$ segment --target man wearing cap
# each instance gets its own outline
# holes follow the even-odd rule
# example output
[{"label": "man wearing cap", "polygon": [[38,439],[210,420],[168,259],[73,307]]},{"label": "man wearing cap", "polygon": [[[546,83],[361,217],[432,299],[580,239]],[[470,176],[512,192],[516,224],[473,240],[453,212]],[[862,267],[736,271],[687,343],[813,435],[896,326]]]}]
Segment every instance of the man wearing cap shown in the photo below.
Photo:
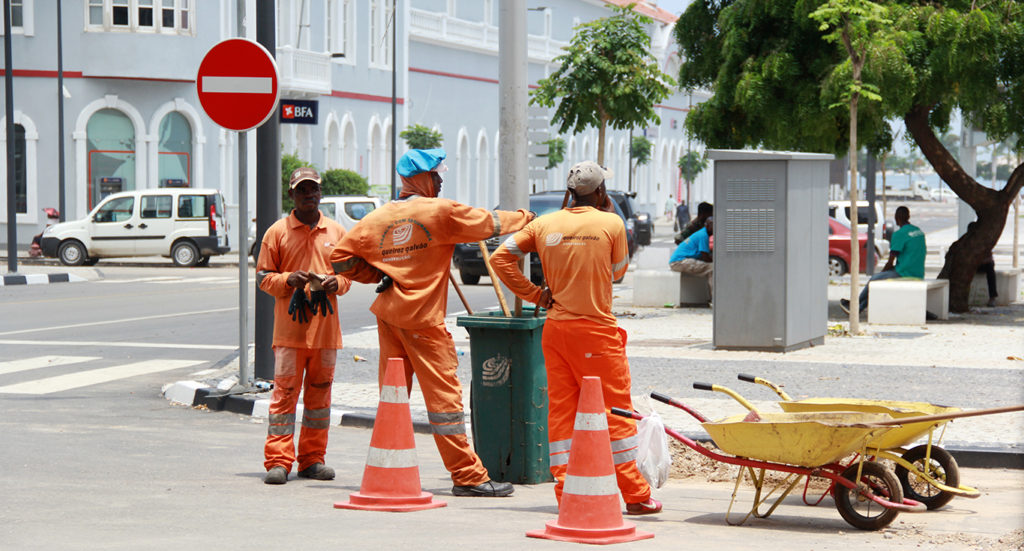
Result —
[{"label": "man wearing cap", "polygon": [[457,496],[507,496],[513,492],[512,484],[492,481],[479,458],[469,445],[465,430],[461,386],[456,374],[458,361],[452,338],[445,325],[451,257],[457,243],[474,242],[518,230],[533,218],[532,213],[522,210],[512,212],[469,207],[452,200],[439,198],[445,154],[443,149],[413,150],[403,155],[396,167],[402,181],[400,198],[374,210],[349,231],[330,256],[335,272],[364,283],[378,283],[378,296],[370,310],[377,316],[380,352],[379,381],[383,379],[388,357],[404,359],[407,388],[411,388],[414,373],[424,396],[435,442],[454,483],[453,494]]},{"label": "man wearing cap", "polygon": [[[548,380],[548,434],[551,471],[556,480],[555,493],[560,503],[564,485],[581,384],[584,376],[601,377],[605,406],[632,410],[630,370],[625,354],[626,332],[619,328],[612,312],[612,282],[623,276],[628,266],[627,237],[622,219],[614,213],[604,182],[612,174],[592,161],[585,161],[570,168],[567,184],[573,199],[573,206],[540,217],[507,239],[492,256],[492,265],[499,278],[519,297],[549,309],[543,330],[542,345]],[[661,504],[651,498],[651,489],[636,466],[637,440],[635,422],[612,414],[608,422],[618,487],[627,506],[627,514],[640,515],[660,512]],[[548,287],[542,289],[534,284],[518,270],[518,261],[527,253],[539,254]]]},{"label": "man wearing cap", "polygon": [[[334,470],[324,464],[331,410],[331,395],[337,350],[342,347],[336,297],[348,291],[351,284],[345,277],[332,275],[328,255],[346,233],[342,226],[319,212],[321,176],[309,166],[295,169],[290,179],[289,194],[296,206],[287,217],[277,221],[265,233],[258,258],[256,280],[259,288],[275,298],[273,350],[275,357],[274,387],[269,408],[268,434],[265,445],[265,468],[269,471],[263,481],[268,484],[285,484],[293,463],[298,461],[298,477],[329,481],[335,477]],[[304,409],[297,456],[293,442],[296,408],[300,390],[303,394]],[[309,285],[309,298],[304,289]]]}]

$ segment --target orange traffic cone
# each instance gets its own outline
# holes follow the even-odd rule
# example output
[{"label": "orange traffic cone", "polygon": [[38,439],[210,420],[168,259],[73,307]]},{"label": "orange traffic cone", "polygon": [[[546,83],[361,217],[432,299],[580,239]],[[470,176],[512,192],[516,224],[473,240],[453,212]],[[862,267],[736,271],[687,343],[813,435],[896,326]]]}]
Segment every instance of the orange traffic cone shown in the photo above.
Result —
[{"label": "orange traffic cone", "polygon": [[633,523],[623,521],[607,423],[607,414],[604,408],[600,377],[589,376],[583,378],[564,486],[557,521],[547,521],[545,530],[527,532],[527,536],[563,541],[593,544],[606,544],[619,543],[655,537],[652,533],[637,531]]},{"label": "orange traffic cone", "polygon": [[431,493],[422,491],[416,455],[413,428],[404,373],[404,366],[402,358],[389,358],[381,391],[380,399],[360,491],[350,494],[349,502],[336,502],[334,508],[400,512],[416,511],[447,506],[445,502],[434,501]]}]

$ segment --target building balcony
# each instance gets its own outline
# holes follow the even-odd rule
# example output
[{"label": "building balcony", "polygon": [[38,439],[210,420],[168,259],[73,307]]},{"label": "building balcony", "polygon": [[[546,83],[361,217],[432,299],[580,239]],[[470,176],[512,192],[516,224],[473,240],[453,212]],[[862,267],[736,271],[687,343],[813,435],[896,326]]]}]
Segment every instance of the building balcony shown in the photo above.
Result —
[{"label": "building balcony", "polygon": [[276,59],[280,74],[280,81],[279,85],[281,96],[295,99],[312,98],[331,93],[331,55],[327,52],[317,52],[293,48],[292,46],[282,46],[277,49]]},{"label": "building balcony", "polygon": [[[494,54],[498,53],[499,27],[490,24],[459,19],[446,14],[412,8],[410,12],[410,23],[409,27],[410,37],[416,40]],[[548,36],[528,35],[528,57],[530,61],[545,63],[552,61],[568,43],[554,40]]]}]

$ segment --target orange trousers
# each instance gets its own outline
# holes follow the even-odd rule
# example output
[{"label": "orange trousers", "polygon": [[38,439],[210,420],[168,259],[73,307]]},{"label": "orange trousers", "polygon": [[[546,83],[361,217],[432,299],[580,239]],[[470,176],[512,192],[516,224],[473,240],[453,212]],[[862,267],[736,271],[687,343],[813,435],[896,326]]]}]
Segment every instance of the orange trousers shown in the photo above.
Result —
[{"label": "orange trousers", "polygon": [[[585,320],[572,320],[560,321],[548,319],[545,323],[542,338],[542,345],[548,382],[548,430],[550,470],[556,480],[555,493],[560,503],[566,474],[583,376],[597,376],[601,378],[605,408],[617,407],[632,411],[630,390],[631,382],[628,361],[625,354],[626,334],[621,328],[603,325]],[[639,471],[636,464],[637,445],[636,426],[633,420],[614,415],[608,415],[608,424],[618,487],[626,504],[646,501],[651,496],[651,488]]]},{"label": "orange trousers", "polygon": [[[285,347],[274,347],[275,361],[274,387],[269,408],[268,434],[265,445],[265,467],[268,471],[275,466],[282,466],[290,471],[293,463],[298,461],[300,471],[316,463],[323,463],[327,446],[331,407],[331,394],[337,353],[337,349],[305,349]],[[293,440],[297,406],[301,389],[303,396],[303,416],[297,457]]]},{"label": "orange trousers", "polygon": [[388,357],[404,359],[406,385],[410,392],[414,373],[425,400],[429,420],[436,445],[446,468],[451,474],[454,485],[480,485],[491,478],[477,455],[469,445],[465,426],[461,387],[456,373],[458,361],[452,337],[443,323],[429,328],[413,330],[396,327],[378,318],[378,331],[380,351],[379,374],[379,383],[383,382]]}]

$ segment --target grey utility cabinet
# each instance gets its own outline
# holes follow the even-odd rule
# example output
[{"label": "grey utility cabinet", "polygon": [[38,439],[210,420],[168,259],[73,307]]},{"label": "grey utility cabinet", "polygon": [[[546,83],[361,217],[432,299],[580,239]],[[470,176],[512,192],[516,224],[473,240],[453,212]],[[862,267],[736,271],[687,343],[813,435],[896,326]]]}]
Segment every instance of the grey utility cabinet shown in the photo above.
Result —
[{"label": "grey utility cabinet", "polygon": [[714,348],[777,351],[782,352],[823,343],[827,327],[827,200],[829,165],[832,155],[788,152],[709,150],[709,158],[714,161],[714,253],[713,342]]}]

